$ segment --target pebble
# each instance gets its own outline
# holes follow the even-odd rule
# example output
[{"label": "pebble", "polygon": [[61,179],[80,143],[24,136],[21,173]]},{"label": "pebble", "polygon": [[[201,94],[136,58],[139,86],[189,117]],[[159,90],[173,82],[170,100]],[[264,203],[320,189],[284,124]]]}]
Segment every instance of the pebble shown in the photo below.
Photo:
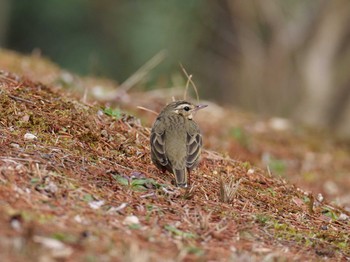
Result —
[{"label": "pebble", "polygon": [[137,216],[131,215],[129,216],[128,216],[124,219],[123,224],[126,225],[140,224],[140,222]]},{"label": "pebble", "polygon": [[30,133],[26,133],[24,136],[24,139],[27,140],[36,140],[37,139],[37,135],[36,137],[35,135]]}]

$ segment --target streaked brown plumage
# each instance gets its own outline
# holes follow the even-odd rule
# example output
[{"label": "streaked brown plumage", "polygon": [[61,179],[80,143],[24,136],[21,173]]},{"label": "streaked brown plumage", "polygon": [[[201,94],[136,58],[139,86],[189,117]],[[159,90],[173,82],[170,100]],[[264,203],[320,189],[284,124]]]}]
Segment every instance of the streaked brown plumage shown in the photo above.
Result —
[{"label": "streaked brown plumage", "polygon": [[189,172],[198,165],[200,157],[202,145],[202,138],[200,130],[198,126],[193,119],[193,114],[200,109],[206,107],[206,105],[198,105],[198,106],[186,101],[180,100],[168,104],[159,114],[152,128],[150,141],[151,147],[151,158],[154,164],[160,169],[164,171],[167,170],[175,175],[176,184],[180,187],[187,187],[188,177]]}]

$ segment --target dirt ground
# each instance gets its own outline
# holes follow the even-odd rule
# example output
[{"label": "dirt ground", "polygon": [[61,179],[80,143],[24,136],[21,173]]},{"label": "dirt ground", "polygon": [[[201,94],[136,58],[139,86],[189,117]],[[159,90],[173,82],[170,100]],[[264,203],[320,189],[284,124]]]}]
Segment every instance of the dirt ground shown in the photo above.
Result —
[{"label": "dirt ground", "polygon": [[[329,133],[312,130],[283,119],[260,117],[231,108],[223,108],[212,103],[195,117],[203,132],[205,148],[200,166],[191,177],[192,185],[187,189],[176,188],[170,173],[163,174],[150,162],[149,133],[155,114],[136,108],[141,106],[158,112],[175,95],[182,94],[182,90],[162,89],[146,92],[139,87],[126,92],[113,81],[89,77],[79,77],[61,69],[49,61],[37,56],[24,56],[0,49],[0,247],[1,261],[305,261],[333,260],[345,261],[350,259],[350,146],[343,141],[338,141]],[[111,93],[110,99],[101,98],[101,89],[103,94]]]}]

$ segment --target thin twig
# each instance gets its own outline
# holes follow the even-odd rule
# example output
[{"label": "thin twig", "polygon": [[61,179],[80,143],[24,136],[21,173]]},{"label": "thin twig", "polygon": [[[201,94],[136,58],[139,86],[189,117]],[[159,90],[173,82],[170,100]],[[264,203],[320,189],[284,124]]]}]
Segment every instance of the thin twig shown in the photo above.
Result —
[{"label": "thin twig", "polygon": [[0,78],[4,79],[14,84],[18,82],[10,78],[9,77],[2,74],[1,73],[0,71]]},{"label": "thin twig", "polygon": [[158,115],[158,113],[152,110],[141,106],[137,106],[137,108],[148,112],[152,113],[156,115]]},{"label": "thin twig", "polygon": [[163,50],[159,52],[142,66],[133,74],[126,80],[120,85],[120,89],[125,92],[126,92],[134,86],[144,78],[147,74],[164,60],[166,56],[166,52],[167,51]]},{"label": "thin twig", "polygon": [[85,105],[87,102],[87,100],[88,90],[85,86],[83,95],[82,99],[82,101]]},{"label": "thin twig", "polygon": [[191,84],[194,90],[195,90],[197,100],[197,104],[199,101],[199,96],[196,85],[194,83],[192,79],[192,75],[189,75],[181,63],[180,62],[180,66],[182,70],[186,76],[188,80]]},{"label": "thin twig", "polygon": [[234,163],[240,162],[239,161],[232,159],[228,157],[224,157],[218,153],[210,150],[204,149],[201,151],[207,154],[203,156],[204,158],[212,160],[219,160],[226,161]]},{"label": "thin twig", "polygon": [[42,162],[34,159],[33,159],[15,158],[17,157],[4,157],[0,156],[0,159],[5,161],[8,160],[15,160],[22,161],[31,162],[35,162],[39,163]]},{"label": "thin twig", "polygon": [[133,171],[133,169],[122,165],[117,163],[112,163],[115,165],[121,168],[128,170]]},{"label": "thin twig", "polygon": [[11,95],[8,94],[8,98],[9,97],[15,100],[29,103],[34,104],[35,104],[35,103],[29,100],[18,97]]}]

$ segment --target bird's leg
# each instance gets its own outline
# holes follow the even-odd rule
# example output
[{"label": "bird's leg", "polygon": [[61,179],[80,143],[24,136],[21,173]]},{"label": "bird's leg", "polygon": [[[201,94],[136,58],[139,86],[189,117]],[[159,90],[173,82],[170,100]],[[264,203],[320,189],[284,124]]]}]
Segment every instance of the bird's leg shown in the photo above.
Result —
[{"label": "bird's leg", "polygon": [[188,187],[191,183],[191,179],[190,174],[191,176],[191,171],[189,170],[187,170],[188,174],[187,183]]}]

